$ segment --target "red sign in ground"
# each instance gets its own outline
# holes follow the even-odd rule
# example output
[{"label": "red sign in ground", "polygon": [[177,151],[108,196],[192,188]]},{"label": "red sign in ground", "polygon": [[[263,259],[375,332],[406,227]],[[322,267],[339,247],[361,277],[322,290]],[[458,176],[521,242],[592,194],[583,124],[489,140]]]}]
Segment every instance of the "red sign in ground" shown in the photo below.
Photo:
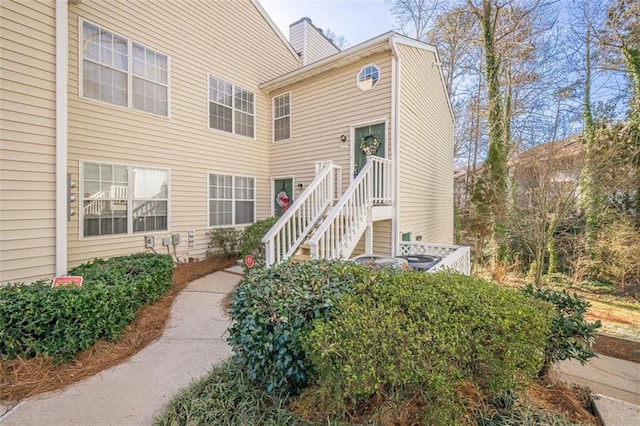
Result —
[{"label": "red sign in ground", "polygon": [[251,268],[254,266],[255,262],[254,257],[250,255],[246,255],[244,258],[244,262],[247,267],[247,268]]},{"label": "red sign in ground", "polygon": [[52,288],[63,287],[67,286],[74,285],[78,288],[82,286],[83,280],[83,276],[59,276],[54,278],[54,280],[52,284]]}]

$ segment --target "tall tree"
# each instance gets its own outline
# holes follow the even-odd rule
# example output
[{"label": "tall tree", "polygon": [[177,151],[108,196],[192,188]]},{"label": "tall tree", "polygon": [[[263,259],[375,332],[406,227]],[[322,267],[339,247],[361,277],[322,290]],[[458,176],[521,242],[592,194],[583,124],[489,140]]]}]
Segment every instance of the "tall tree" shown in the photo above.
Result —
[{"label": "tall tree", "polygon": [[[591,96],[592,78],[592,54],[593,38],[592,34],[593,30],[591,24],[585,26],[585,35],[584,43],[585,49],[584,66],[585,74],[584,72],[583,128],[583,138],[585,145],[585,162],[584,171],[585,177],[583,189],[585,209],[586,229],[586,248],[589,253],[595,240],[599,226],[599,218],[602,208],[602,196],[597,182],[595,177],[598,159],[596,157],[595,121],[593,117]],[[585,16],[588,16],[588,2],[585,0],[584,4]]]},{"label": "tall tree", "polygon": [[483,50],[483,58],[487,97],[487,124],[489,129],[488,138],[489,144],[487,157],[484,163],[483,174],[476,187],[473,199],[476,205],[480,204],[478,213],[489,216],[485,219],[489,227],[491,240],[491,257],[494,263],[500,254],[502,242],[500,218],[502,219],[506,209],[507,157],[507,142],[504,137],[503,99],[500,84],[500,59],[496,50],[496,31],[502,7],[497,1],[489,0],[482,0],[481,5],[476,7],[471,0],[467,0],[468,8],[478,21],[481,31],[481,43]]},{"label": "tall tree", "polygon": [[632,186],[626,185],[622,182],[615,188],[617,195],[624,194],[628,205],[624,213],[635,217],[636,226],[640,232],[640,3],[636,1],[622,0],[612,0],[608,9],[606,25],[602,32],[600,42],[605,48],[613,51],[613,59],[621,57],[628,77],[631,94],[627,116],[627,123],[620,131],[622,137],[615,138],[619,140],[617,148],[620,154],[617,159],[622,171],[626,170]]},{"label": "tall tree", "polygon": [[601,44],[610,49],[622,57],[626,70],[628,73],[632,91],[632,98],[630,103],[629,116],[632,121],[640,121],[640,4],[638,1],[622,0],[612,0],[609,8],[607,12],[607,19],[606,26],[602,32]]},{"label": "tall tree", "polygon": [[472,70],[468,63],[472,58],[473,51],[475,46],[476,31],[473,20],[467,9],[463,7],[455,7],[440,14],[434,21],[433,28],[426,34],[425,41],[438,46],[440,59],[441,59],[447,88],[451,96],[455,97],[456,83],[461,83],[461,79],[468,78]]},{"label": "tall tree", "polygon": [[342,50],[348,47],[349,46],[349,42],[348,41],[344,35],[339,35],[329,28],[328,28],[324,31],[324,35],[339,49]]},{"label": "tall tree", "polygon": [[418,40],[424,40],[436,17],[441,5],[439,0],[387,0],[393,14],[394,14],[399,25],[399,30],[404,34]]}]

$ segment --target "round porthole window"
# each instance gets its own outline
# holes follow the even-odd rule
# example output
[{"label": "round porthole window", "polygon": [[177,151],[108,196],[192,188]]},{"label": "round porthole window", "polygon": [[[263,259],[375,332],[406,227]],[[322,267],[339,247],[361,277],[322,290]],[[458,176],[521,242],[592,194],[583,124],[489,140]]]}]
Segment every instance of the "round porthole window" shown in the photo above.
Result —
[{"label": "round porthole window", "polygon": [[380,71],[378,66],[374,65],[367,65],[361,69],[357,77],[357,85],[361,90],[366,91],[370,90],[374,88],[378,82],[380,78]]}]

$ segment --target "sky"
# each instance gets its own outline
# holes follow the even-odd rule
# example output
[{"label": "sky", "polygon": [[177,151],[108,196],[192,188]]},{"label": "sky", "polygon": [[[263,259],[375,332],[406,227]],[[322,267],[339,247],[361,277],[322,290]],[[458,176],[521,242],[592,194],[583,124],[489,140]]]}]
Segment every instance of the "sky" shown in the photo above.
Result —
[{"label": "sky", "polygon": [[258,0],[284,35],[288,38],[290,24],[304,17],[310,18],[315,26],[324,30],[329,28],[338,35],[345,35],[350,47],[394,29],[394,19],[387,4],[382,0]]}]

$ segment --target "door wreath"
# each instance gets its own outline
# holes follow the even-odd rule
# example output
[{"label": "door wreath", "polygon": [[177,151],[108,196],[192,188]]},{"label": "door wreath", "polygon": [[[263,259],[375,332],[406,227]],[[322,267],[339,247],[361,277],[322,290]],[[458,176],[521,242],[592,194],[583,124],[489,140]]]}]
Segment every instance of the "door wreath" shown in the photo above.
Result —
[{"label": "door wreath", "polygon": [[378,152],[379,146],[379,140],[374,136],[370,134],[362,138],[360,145],[360,150],[366,155],[374,155]]},{"label": "door wreath", "polygon": [[282,213],[286,212],[289,206],[290,202],[289,197],[285,191],[285,184],[283,180],[281,191],[277,194],[276,199],[276,203],[280,206]]}]

